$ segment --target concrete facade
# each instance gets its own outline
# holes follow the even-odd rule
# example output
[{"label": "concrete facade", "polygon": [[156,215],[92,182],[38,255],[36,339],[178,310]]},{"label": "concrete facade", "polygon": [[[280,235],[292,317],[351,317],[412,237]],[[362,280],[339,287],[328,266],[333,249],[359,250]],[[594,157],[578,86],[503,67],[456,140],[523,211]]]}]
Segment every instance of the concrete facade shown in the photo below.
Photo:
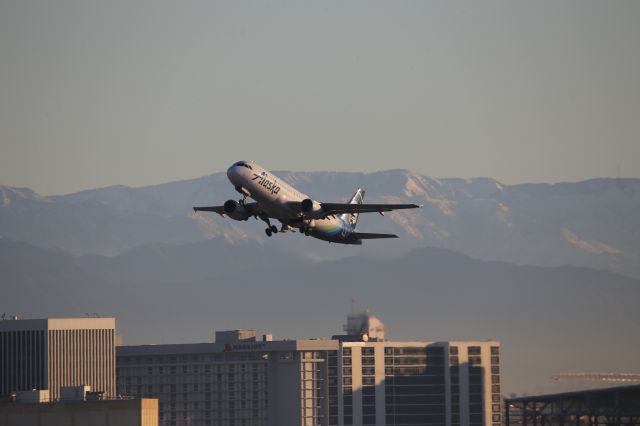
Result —
[{"label": "concrete facade", "polygon": [[378,426],[433,425],[462,426],[501,425],[500,370],[500,344],[495,341],[469,342],[401,342],[385,341],[367,342],[324,340],[245,341],[220,343],[126,346],[117,348],[117,388],[119,394],[159,398],[159,421],[162,426],[190,425],[195,426],[329,426],[374,425]]},{"label": "concrete facade", "polygon": [[111,400],[64,402],[34,404],[6,403],[0,404],[0,426],[135,426],[158,426],[158,399],[131,399],[129,400]]},{"label": "concrete facade", "polygon": [[6,399],[15,392],[37,389],[49,389],[51,399],[59,399],[61,387],[70,386],[90,385],[95,391],[103,392],[106,397],[115,396],[115,318],[65,318],[61,319],[10,320],[0,321],[0,399]]}]

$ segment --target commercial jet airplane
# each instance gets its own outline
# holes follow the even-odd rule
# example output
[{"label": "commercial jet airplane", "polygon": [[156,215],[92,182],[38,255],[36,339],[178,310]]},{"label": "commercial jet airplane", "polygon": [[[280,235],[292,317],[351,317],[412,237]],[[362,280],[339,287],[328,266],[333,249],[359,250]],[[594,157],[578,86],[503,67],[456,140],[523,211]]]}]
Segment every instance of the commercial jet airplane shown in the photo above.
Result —
[{"label": "commercial jet airplane", "polygon": [[[397,238],[396,234],[363,233],[355,231],[359,213],[377,212],[381,214],[392,210],[418,208],[417,204],[362,204],[364,193],[359,187],[349,203],[326,203],[313,200],[252,161],[237,161],[227,171],[227,177],[243,198],[238,201],[228,200],[222,206],[202,207],[193,207],[194,211],[203,211],[214,212],[238,221],[247,220],[251,217],[263,220],[269,226],[264,230],[269,237],[278,232],[278,228],[271,224],[270,219],[275,219],[282,223],[280,232],[291,231],[297,227],[301,233],[329,242],[360,245],[364,239]],[[257,202],[246,202],[247,197],[251,197]]]}]

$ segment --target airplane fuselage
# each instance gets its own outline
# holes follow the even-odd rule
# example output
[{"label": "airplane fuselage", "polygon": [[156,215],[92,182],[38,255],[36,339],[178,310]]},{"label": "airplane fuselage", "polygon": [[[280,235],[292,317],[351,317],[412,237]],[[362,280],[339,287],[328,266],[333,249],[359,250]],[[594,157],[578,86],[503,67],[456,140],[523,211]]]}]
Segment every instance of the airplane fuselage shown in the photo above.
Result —
[{"label": "airplane fuselage", "polygon": [[332,215],[326,218],[312,219],[306,219],[300,218],[295,206],[304,200],[311,198],[299,191],[264,168],[253,162],[240,165],[234,164],[227,171],[227,176],[230,182],[239,190],[255,200],[269,217],[277,219],[285,225],[295,228],[305,227],[307,234],[319,239],[331,242],[351,244],[359,244],[362,242],[352,237],[353,227],[340,215]]}]

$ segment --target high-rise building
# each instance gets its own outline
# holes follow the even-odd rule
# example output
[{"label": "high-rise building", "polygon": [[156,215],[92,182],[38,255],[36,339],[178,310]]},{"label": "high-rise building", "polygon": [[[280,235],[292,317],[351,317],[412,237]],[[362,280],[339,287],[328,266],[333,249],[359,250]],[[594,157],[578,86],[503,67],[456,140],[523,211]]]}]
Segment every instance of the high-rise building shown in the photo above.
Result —
[{"label": "high-rise building", "polygon": [[66,318],[58,319],[0,320],[0,399],[7,399],[15,392],[31,390],[48,390],[51,399],[59,399],[61,387],[88,385],[98,392],[103,392],[106,397],[115,396],[115,318]]},{"label": "high-rise building", "polygon": [[[159,419],[162,426],[192,425],[197,426],[349,426],[353,425],[400,426],[408,425],[496,426],[501,424],[500,369],[500,344],[495,341],[469,342],[385,341],[382,333],[372,339],[367,338],[354,319],[349,331],[357,327],[356,333],[331,339],[289,340],[273,341],[266,334],[260,342],[253,331],[219,332],[215,343],[129,346],[117,347],[117,387],[120,394],[159,398]],[[369,327],[372,323],[383,331],[383,325],[367,321],[361,323]]]}]

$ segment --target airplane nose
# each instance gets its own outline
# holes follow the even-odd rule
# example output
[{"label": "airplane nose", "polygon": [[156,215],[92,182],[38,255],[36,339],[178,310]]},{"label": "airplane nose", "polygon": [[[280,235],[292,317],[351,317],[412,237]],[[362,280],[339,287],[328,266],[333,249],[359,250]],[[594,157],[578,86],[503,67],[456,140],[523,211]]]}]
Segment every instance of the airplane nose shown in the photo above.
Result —
[{"label": "airplane nose", "polygon": [[233,165],[228,168],[227,172],[227,176],[230,182],[235,185],[237,186],[240,175],[239,171],[238,170],[238,166]]}]

